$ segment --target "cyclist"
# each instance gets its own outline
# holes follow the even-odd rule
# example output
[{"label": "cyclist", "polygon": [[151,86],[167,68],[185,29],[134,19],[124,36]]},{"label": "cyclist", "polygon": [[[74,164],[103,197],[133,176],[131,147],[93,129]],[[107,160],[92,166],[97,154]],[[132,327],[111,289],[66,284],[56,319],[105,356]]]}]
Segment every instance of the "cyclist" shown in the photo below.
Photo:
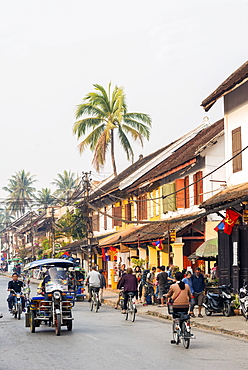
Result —
[{"label": "cyclist", "polygon": [[87,278],[86,279],[86,285],[88,285],[89,298],[88,302],[90,302],[92,298],[92,292],[94,288],[98,293],[100,288],[101,283],[101,279],[100,274],[97,270],[96,272],[96,266],[92,266],[91,269],[91,270],[88,274]]},{"label": "cyclist", "polygon": [[126,274],[122,277],[118,284],[117,288],[122,287],[124,288],[124,298],[122,314],[126,314],[128,297],[128,293],[133,293],[135,296],[137,300],[138,298],[138,283],[137,279],[135,275],[133,275],[133,271],[131,267],[127,268]]},{"label": "cyclist", "polygon": [[191,294],[189,285],[184,283],[182,280],[184,278],[184,274],[180,272],[176,272],[175,276],[176,280],[176,283],[171,285],[169,291],[166,296],[167,296],[168,301],[171,297],[172,298],[173,304],[173,318],[177,317],[176,313],[183,313],[187,314],[189,309],[189,303],[191,298]]}]

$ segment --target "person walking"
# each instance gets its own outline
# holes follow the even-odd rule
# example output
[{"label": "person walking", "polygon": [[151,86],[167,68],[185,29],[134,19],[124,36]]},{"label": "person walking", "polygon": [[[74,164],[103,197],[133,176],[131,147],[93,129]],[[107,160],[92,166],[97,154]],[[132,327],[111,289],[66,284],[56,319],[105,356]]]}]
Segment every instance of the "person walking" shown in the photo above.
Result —
[{"label": "person walking", "polygon": [[192,280],[192,273],[189,271],[187,271],[186,276],[182,281],[186,284],[189,285],[191,294],[190,305],[190,310],[189,315],[194,318],[195,316],[193,310],[194,312],[194,292]]},{"label": "person walking", "polygon": [[198,266],[195,270],[195,272],[192,277],[192,286],[194,293],[194,297],[195,301],[194,304],[197,305],[198,305],[198,316],[199,318],[203,318],[203,315],[201,314],[202,306],[204,298],[204,292],[205,286],[204,277],[202,273],[201,274],[201,270]]},{"label": "person walking", "polygon": [[[152,267],[152,270],[147,274],[146,278],[145,291],[144,297],[145,301],[146,299],[150,294],[152,302],[153,306],[155,303],[154,286],[156,267]],[[146,305],[146,302],[144,302],[144,305]]]},{"label": "person walking", "polygon": [[133,293],[135,296],[137,300],[138,298],[138,282],[136,277],[133,273],[133,271],[131,267],[127,268],[126,274],[122,277],[118,284],[117,288],[123,287],[124,297],[123,308],[122,313],[125,314],[127,309],[128,293]]},{"label": "person walking", "polygon": [[103,297],[103,289],[106,289],[106,280],[104,275],[103,274],[104,270],[102,269],[99,270],[100,278],[100,283],[99,298],[100,303],[102,303]]},{"label": "person walking", "polygon": [[168,280],[174,281],[175,280],[169,277],[168,278],[168,274],[169,273],[165,272],[165,267],[163,264],[160,268],[161,272],[157,275],[157,279],[159,291],[159,296],[161,300],[161,304],[157,307],[164,307],[165,305],[164,299],[164,295],[167,293],[167,289],[166,288],[168,284]]}]

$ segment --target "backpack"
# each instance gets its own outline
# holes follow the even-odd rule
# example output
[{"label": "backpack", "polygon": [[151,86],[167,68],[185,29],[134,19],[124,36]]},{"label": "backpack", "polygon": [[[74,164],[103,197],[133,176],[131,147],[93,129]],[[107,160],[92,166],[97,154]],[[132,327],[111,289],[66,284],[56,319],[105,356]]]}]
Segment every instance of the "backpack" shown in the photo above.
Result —
[{"label": "backpack", "polygon": [[144,283],[146,282],[147,276],[150,271],[151,270],[144,270],[142,273],[141,282]]}]

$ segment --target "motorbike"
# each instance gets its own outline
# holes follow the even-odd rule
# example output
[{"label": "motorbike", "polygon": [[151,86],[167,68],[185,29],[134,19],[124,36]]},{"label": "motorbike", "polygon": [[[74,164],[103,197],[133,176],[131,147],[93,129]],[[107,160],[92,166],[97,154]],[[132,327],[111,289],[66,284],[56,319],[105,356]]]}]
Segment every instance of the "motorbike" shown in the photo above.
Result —
[{"label": "motorbike", "polygon": [[212,292],[208,290],[203,305],[205,308],[205,313],[208,317],[209,316],[213,313],[220,313],[222,312],[224,316],[228,317],[231,313],[231,304],[232,298],[230,292],[230,285],[223,285],[215,288],[211,288]]},{"label": "motorbike", "polygon": [[30,330],[33,334],[38,326],[39,328],[42,323],[50,327],[54,327],[56,335],[60,336],[62,326],[66,326],[68,331],[72,331],[72,323],[73,319],[72,314],[72,308],[74,305],[74,298],[69,289],[69,279],[68,268],[73,267],[73,263],[67,260],[54,258],[56,259],[47,259],[35,261],[30,263],[27,268],[31,269],[39,267],[46,267],[47,270],[47,274],[44,280],[44,289],[43,294],[31,298],[30,303],[26,317],[26,327],[30,327]]},{"label": "motorbike", "polygon": [[20,293],[16,292],[13,290],[11,290],[11,294],[12,293],[14,298],[12,308],[10,312],[13,316],[19,320],[21,319],[22,309],[22,299],[24,299],[22,292]]},{"label": "motorbike", "polygon": [[244,279],[243,285],[244,286],[240,288],[239,292],[239,296],[240,306],[242,314],[247,321],[248,319],[248,287],[245,280]]}]

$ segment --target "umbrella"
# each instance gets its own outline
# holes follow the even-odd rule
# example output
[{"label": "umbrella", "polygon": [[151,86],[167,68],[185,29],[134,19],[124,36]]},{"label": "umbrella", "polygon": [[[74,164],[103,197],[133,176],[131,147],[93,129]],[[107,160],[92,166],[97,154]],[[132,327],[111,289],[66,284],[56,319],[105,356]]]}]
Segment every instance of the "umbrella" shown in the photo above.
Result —
[{"label": "umbrella", "polygon": [[195,254],[198,257],[214,257],[218,256],[218,238],[214,238],[206,241],[202,244],[196,249]]}]

